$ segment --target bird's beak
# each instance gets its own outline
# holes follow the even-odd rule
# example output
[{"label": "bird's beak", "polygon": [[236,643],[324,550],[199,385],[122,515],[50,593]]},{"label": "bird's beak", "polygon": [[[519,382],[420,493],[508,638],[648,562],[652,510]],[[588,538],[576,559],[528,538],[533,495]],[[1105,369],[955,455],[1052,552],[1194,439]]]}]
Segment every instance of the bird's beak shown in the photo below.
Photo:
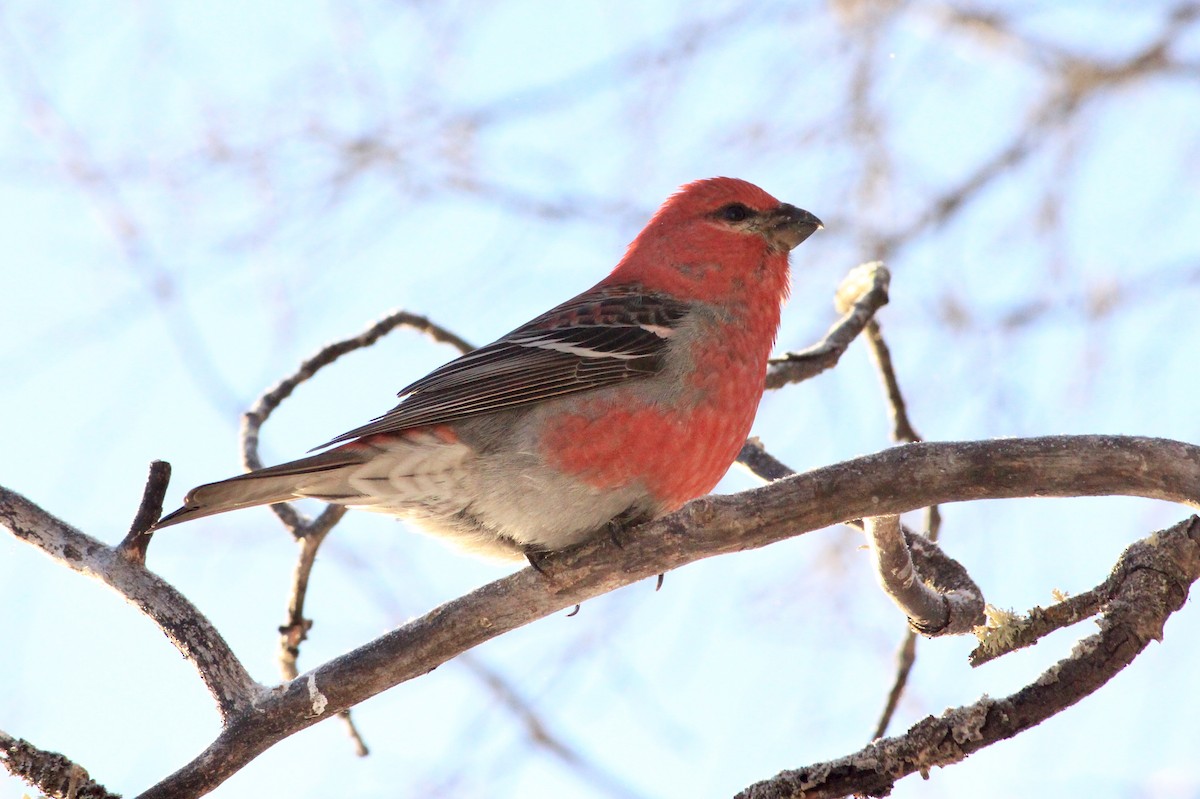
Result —
[{"label": "bird's beak", "polygon": [[789,251],[804,241],[817,230],[823,228],[821,220],[811,213],[787,203],[784,203],[763,218],[762,234],[775,249],[785,252]]}]

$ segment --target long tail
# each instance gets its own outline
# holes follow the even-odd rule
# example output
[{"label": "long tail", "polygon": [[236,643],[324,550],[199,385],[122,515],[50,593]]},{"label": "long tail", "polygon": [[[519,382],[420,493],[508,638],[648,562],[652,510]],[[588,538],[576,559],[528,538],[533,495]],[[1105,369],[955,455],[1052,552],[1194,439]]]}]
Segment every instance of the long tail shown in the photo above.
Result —
[{"label": "long tail", "polygon": [[364,447],[351,444],[321,454],[266,468],[221,481],[199,486],[187,493],[182,507],[162,517],[151,529],[156,529],[232,510],[286,501],[300,497],[321,497],[323,493],[333,495],[342,484],[341,478],[333,473],[346,467],[358,466],[364,462]]}]

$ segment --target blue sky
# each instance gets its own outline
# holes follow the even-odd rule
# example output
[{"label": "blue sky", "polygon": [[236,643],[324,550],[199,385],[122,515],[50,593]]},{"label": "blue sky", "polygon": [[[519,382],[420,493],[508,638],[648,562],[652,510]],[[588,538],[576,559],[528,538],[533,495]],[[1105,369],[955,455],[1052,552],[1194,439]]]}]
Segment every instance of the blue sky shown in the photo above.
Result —
[{"label": "blue sky", "polygon": [[[238,413],[325,342],[351,335],[396,306],[425,314],[481,344],[598,280],[665,195],[692,178],[729,173],[820,215],[828,227],[796,251],[779,349],[808,346],[832,323],[831,294],[840,277],[1010,145],[1061,96],[1061,54],[1119,64],[1169,29],[1163,4],[971,5],[1012,22],[984,34],[961,23],[962,6],[787,3],[463,3],[7,3],[0,16],[0,241],[5,242],[0,348],[0,481],[101,540],[117,542],[132,518],[150,459],[172,462],[171,504],[190,486],[238,472]],[[356,760],[337,725],[326,722],[271,749],[214,795],[722,796],[781,770],[840,755],[864,745],[888,689],[903,621],[876,588],[855,532],[834,528],[763,550],[699,563],[669,575],[664,590],[633,586],[480,647],[472,656],[505,679],[594,770],[582,774],[536,747],[471,667],[453,662],[356,710],[373,756]],[[893,302],[881,315],[916,427],[930,440],[1106,431],[1200,441],[1193,405],[1200,273],[1200,94],[1194,65],[1106,86],[1032,137],[1026,152],[949,216],[888,250]],[[121,598],[0,536],[0,605],[20,609],[0,622],[0,728],[75,758],[108,788],[131,795],[185,763],[217,733],[217,714],[190,666]],[[1132,667],[1097,695],[1028,734],[897,788],[894,795],[1200,796],[1193,746],[1199,707],[1190,686],[1200,622],[1190,604]],[[1102,499],[978,503],[945,508],[944,538],[995,604],[1020,610],[1097,584],[1126,544],[1183,516],[1183,510],[1143,500]],[[507,571],[463,556],[384,518],[352,513],[326,544],[308,608],[317,621],[300,666],[314,666]],[[220,627],[257,680],[277,681],[274,650],[295,548],[261,508],[174,528],[155,539],[149,566],[179,587]],[[888,447],[887,415],[866,352],[857,344],[834,372],[766,397],[754,432],[798,470]],[[454,354],[403,331],[323,372],[285,404],[264,430],[264,459],[287,460],[391,407],[396,390]],[[968,639],[925,642],[893,731],[946,707],[1020,688],[1092,628],[1087,623],[974,672],[967,667]],[[1200,65],[1200,26],[1193,25],[1166,49],[1174,63]],[[21,796],[23,785],[0,775],[0,799]],[[735,468],[720,491],[757,484]]]}]

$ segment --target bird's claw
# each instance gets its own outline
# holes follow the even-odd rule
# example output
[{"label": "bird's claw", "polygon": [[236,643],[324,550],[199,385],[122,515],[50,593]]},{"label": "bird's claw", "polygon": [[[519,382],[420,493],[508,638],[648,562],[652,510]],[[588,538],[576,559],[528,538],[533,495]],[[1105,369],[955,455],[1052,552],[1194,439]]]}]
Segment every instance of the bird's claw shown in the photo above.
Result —
[{"label": "bird's claw", "polygon": [[551,553],[543,551],[527,550],[524,554],[532,569],[542,576],[549,577],[544,565]]}]

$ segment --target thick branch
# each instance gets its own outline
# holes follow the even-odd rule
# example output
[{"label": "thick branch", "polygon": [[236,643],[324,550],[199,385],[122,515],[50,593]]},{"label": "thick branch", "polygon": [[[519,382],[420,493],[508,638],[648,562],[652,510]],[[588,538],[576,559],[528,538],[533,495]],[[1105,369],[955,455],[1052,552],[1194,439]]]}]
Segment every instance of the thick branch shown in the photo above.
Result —
[{"label": "thick branch", "polygon": [[219,738],[198,758],[142,795],[147,798],[196,796],[212,789],[277,741],[404,681],[420,676],[463,651],[518,627],[614,589],[706,557],[758,547],[849,519],[911,510],[945,502],[1037,496],[1133,495],[1200,506],[1200,448],[1171,440],[1113,436],[1060,436],[980,442],[910,444],[795,476],[742,494],[701,498],[676,513],[633,530],[620,550],[606,539],[546,558],[547,576],[526,569],[452,601],[407,624],[288,683],[265,696],[252,711],[233,718]]},{"label": "thick branch", "polygon": [[222,716],[228,719],[248,710],[259,689],[217,630],[179,591],[140,564],[122,556],[118,551],[79,531],[46,512],[19,494],[0,486],[0,523],[18,537],[74,570],[108,584],[153,620],[176,648],[197,668],[203,681],[216,700]]},{"label": "thick branch", "polygon": [[119,799],[119,795],[111,793],[90,778],[85,769],[58,753],[41,749],[22,739],[14,738],[0,730],[0,760],[11,774],[38,788],[41,792],[56,799]]},{"label": "thick branch", "polygon": [[853,755],[785,773],[752,786],[738,795],[739,799],[829,799],[851,795],[885,796],[900,777],[961,761],[974,752],[1038,724],[1089,695],[1126,667],[1153,640],[1161,640],[1166,619],[1185,604],[1191,584],[1200,576],[1200,520],[1195,516],[1129,547],[1119,561],[1110,580],[1114,590],[1098,633],[1078,643],[1069,657],[1059,661],[1026,687],[1003,699],[984,698],[974,704],[947,711],[937,718],[927,717],[901,736],[878,740]]}]

